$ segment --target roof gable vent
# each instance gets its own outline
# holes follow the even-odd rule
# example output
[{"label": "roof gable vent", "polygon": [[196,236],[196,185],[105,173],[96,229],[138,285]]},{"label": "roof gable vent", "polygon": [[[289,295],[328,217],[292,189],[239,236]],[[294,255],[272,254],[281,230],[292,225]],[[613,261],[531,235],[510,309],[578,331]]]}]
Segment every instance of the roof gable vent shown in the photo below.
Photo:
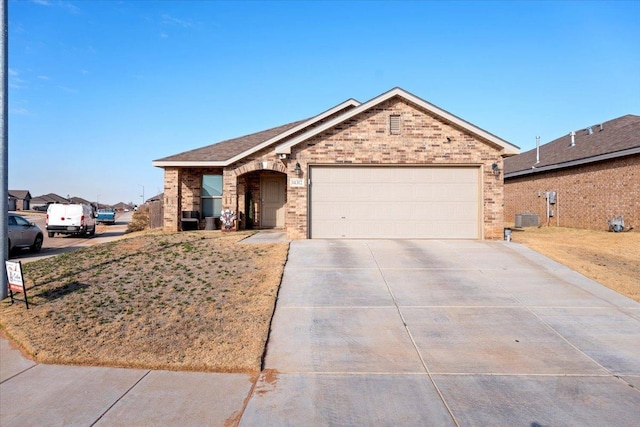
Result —
[{"label": "roof gable vent", "polygon": [[389,125],[390,123],[390,134],[395,135],[399,135],[400,133],[400,115],[391,115]]}]

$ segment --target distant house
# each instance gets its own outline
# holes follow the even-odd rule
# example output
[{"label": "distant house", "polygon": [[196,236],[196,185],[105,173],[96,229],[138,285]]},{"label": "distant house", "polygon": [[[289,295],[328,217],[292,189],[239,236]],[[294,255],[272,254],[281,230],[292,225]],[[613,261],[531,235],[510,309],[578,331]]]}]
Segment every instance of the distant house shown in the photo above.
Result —
[{"label": "distant house", "polygon": [[30,203],[32,198],[28,190],[8,190],[9,198],[9,210],[17,211],[26,210],[30,210]]},{"label": "distant house", "polygon": [[36,210],[46,210],[47,205],[54,203],[69,203],[69,200],[65,198],[54,193],[49,193],[49,194],[38,196],[31,199],[31,209]]},{"label": "distant house", "polygon": [[164,196],[164,193],[160,193],[145,200],[145,203],[155,202],[160,201],[162,201]]},{"label": "distant house", "polygon": [[518,147],[400,88],[395,88],[363,103],[349,99],[313,117],[155,160],[153,165],[164,169],[164,229],[168,231],[190,228],[195,217],[201,229],[228,209],[234,211],[238,220],[228,226],[236,229],[281,228],[292,239],[325,238],[378,238],[407,239],[416,238],[499,239],[503,238],[503,158],[520,153]]},{"label": "distant house", "polygon": [[[608,221],[615,215],[622,215],[626,226],[640,227],[640,116],[628,115],[572,132],[539,147],[539,153],[534,149],[504,160],[505,182],[505,221],[515,221],[515,214],[528,213],[538,214],[543,224],[592,229],[608,229]],[[547,196],[553,192],[551,202],[547,208]]]},{"label": "distant house", "polygon": [[79,204],[94,205],[94,203],[82,198],[73,196],[69,200],[69,202],[73,204]]},{"label": "distant house", "polygon": [[122,211],[129,210],[133,209],[133,206],[131,204],[127,204],[123,202],[119,202],[112,206],[116,211]]}]

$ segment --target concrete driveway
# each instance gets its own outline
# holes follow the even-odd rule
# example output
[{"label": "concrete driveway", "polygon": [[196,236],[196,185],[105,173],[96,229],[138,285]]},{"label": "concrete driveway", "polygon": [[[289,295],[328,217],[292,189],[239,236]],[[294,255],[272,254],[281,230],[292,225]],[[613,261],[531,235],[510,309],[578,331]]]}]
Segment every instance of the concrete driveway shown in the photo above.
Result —
[{"label": "concrete driveway", "polygon": [[0,340],[0,426],[70,425],[137,425],[194,426],[206,425],[279,426],[553,426],[637,426],[640,419],[640,305],[524,247],[513,243],[466,241],[320,241],[292,241],[269,340],[264,369],[260,375],[154,371],[133,369],[39,365],[25,359],[4,340]]},{"label": "concrete driveway", "polygon": [[241,420],[241,425],[433,425],[536,426],[559,425],[637,425],[640,418],[640,305],[520,245],[496,242],[454,241],[334,241],[312,240],[292,242],[268,346],[265,367]]}]

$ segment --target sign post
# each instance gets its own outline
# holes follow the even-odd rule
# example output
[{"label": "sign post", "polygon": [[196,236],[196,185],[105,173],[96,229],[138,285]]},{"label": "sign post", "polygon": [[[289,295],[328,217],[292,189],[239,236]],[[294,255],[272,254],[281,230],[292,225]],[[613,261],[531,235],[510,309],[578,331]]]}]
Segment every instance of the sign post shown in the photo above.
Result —
[{"label": "sign post", "polygon": [[11,261],[5,261],[7,277],[8,281],[8,287],[11,299],[12,305],[14,302],[14,297],[13,292],[19,292],[23,293],[26,306],[27,310],[29,308],[26,290],[20,261],[15,262]]}]

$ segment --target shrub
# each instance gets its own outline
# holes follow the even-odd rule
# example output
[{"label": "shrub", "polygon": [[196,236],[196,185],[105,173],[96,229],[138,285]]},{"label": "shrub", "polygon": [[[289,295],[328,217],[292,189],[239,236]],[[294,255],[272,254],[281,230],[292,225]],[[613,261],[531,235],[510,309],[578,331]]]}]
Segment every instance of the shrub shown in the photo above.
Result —
[{"label": "shrub", "polygon": [[140,205],[135,213],[134,212],[131,220],[127,228],[126,233],[141,231],[149,229],[149,209],[147,205]]}]

